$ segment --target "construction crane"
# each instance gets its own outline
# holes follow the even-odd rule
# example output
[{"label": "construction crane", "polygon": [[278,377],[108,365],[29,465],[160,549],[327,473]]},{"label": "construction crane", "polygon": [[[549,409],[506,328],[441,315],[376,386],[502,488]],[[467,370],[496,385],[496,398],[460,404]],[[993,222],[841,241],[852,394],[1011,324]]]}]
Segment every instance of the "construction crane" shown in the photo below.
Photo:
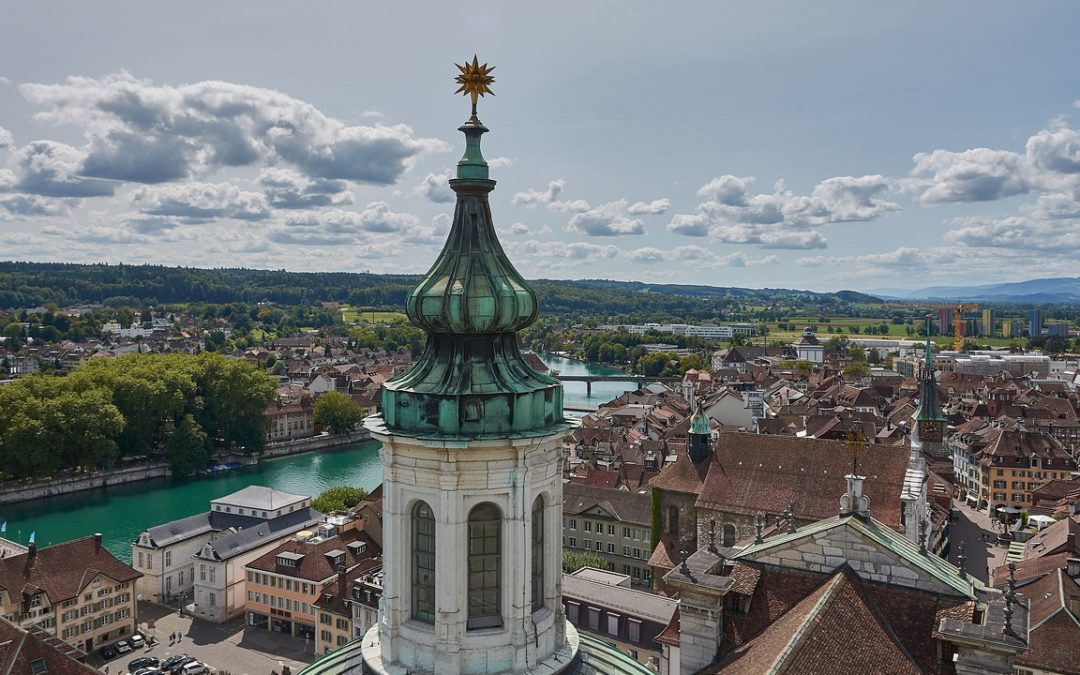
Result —
[{"label": "construction crane", "polygon": [[[965,336],[962,329],[964,311],[976,311],[981,308],[979,304],[973,303],[928,303],[915,301],[911,302],[897,302],[884,303],[891,306],[922,309],[922,308],[945,309],[952,311],[952,318],[951,322],[954,339],[953,344],[953,349],[958,352],[963,348]],[[941,334],[945,335],[947,331],[947,325],[941,325]]]},{"label": "construction crane", "polygon": [[953,315],[953,327],[954,341],[953,345],[954,351],[960,352],[963,347],[965,337],[961,328],[963,320],[962,314],[965,310],[972,311],[980,309],[980,304],[969,303],[969,304],[956,304]]}]

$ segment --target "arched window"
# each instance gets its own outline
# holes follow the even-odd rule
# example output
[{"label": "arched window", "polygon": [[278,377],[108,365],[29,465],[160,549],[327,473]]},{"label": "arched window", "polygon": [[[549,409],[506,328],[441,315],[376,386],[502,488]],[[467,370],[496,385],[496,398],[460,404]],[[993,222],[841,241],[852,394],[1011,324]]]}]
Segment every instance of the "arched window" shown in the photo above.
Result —
[{"label": "arched window", "polygon": [[472,508],[468,520],[468,615],[467,628],[472,629],[502,627],[501,606],[501,531],[502,519],[500,510],[493,504],[485,503]]},{"label": "arched window", "polygon": [[674,538],[679,539],[679,512],[676,506],[673,505],[669,506],[668,515],[668,531]]},{"label": "arched window", "polygon": [[425,502],[419,502],[412,508],[412,618],[427,623],[434,623],[435,607],[435,522],[432,510]]},{"label": "arched window", "polygon": [[737,536],[737,530],[735,525],[731,523],[727,523],[723,526],[722,537],[722,545],[726,547],[731,547],[735,545]]},{"label": "arched window", "polygon": [[543,608],[545,601],[544,576],[545,572],[544,565],[544,500],[542,495],[535,499],[532,511],[532,610],[536,611]]}]

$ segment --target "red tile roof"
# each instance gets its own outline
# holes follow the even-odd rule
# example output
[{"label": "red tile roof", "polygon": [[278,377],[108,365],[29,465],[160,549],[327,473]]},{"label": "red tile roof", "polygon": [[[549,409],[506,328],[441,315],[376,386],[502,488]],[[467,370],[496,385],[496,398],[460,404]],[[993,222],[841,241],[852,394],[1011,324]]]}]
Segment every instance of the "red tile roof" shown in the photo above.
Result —
[{"label": "red tile roof", "polygon": [[[714,460],[700,491],[697,507],[748,515],[781,513],[794,500],[796,518],[802,520],[818,520],[837,515],[840,497],[847,489],[844,477],[851,469],[851,452],[842,441],[740,433],[721,433],[714,455]],[[863,492],[870,498],[871,512],[876,519],[894,528],[900,528],[901,504],[899,500],[907,466],[907,453],[901,448],[869,444],[859,454],[859,473],[867,476]]]},{"label": "red tile roof", "polygon": [[864,584],[850,568],[843,567],[808,595],[791,607],[766,629],[731,653],[717,667],[705,669],[707,673],[739,674],[755,675],[764,672],[816,674],[820,673],[862,675],[866,673],[917,674],[922,672],[870,597]]},{"label": "red tile roof", "polygon": [[657,476],[651,479],[650,483],[653,487],[674,492],[693,494],[699,494],[703,484],[703,478],[712,462],[708,458],[696,466],[686,453],[682,452],[676,455],[676,461],[664,467]]},{"label": "red tile roof", "polygon": [[76,596],[100,574],[116,582],[128,582],[144,576],[119,560],[91,537],[86,537],[38,549],[32,557],[29,552],[0,559],[0,585],[14,598],[43,591],[53,605]]},{"label": "red tile roof", "polygon": [[[0,673],[9,674],[27,674],[35,672],[42,672],[51,675],[100,675],[97,670],[81,663],[57,649],[52,643],[59,641],[54,637],[50,636],[39,630],[27,631],[18,627],[4,619],[0,619]],[[46,669],[34,671],[39,661]]]}]

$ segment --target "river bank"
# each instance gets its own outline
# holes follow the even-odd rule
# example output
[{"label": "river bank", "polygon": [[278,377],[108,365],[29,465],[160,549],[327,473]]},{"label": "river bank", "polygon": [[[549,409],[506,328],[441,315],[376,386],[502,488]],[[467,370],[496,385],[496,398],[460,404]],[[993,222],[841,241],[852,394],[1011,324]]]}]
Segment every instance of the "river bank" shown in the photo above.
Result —
[{"label": "river bank", "polygon": [[55,496],[0,506],[0,521],[7,521],[6,538],[25,545],[31,532],[36,532],[36,541],[39,547],[101,532],[107,549],[122,560],[131,561],[131,544],[144,529],[206,511],[211,501],[252,485],[269,487],[294,494],[314,496],[328,488],[340,485],[349,485],[372,490],[383,480],[377,441],[367,441],[355,445],[266,459],[254,465],[241,467],[198,478],[167,477]]},{"label": "river bank", "polygon": [[13,484],[0,487],[0,505],[69,494],[123,484],[167,477],[171,476],[171,471],[166,462],[153,462],[116,469],[98,471],[85,474],[77,474],[48,480]]},{"label": "river bank", "polygon": [[[44,498],[73,494],[113,486],[171,477],[172,473],[165,461],[144,463],[108,470],[69,475],[42,481],[22,482],[0,486],[0,505],[10,504]],[[326,434],[313,437],[268,444],[260,455],[222,455],[217,459],[221,463],[233,462],[246,466],[256,465],[260,460],[264,460],[327,449],[335,449],[359,444],[371,440],[368,432],[364,430],[348,434],[336,435]]]}]

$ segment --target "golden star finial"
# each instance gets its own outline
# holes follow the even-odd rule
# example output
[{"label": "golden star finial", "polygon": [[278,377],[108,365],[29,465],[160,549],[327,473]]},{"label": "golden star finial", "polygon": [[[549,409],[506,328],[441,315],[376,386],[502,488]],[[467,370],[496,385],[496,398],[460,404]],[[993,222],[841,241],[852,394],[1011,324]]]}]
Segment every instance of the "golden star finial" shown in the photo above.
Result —
[{"label": "golden star finial", "polygon": [[480,65],[475,54],[471,64],[466,60],[464,65],[456,65],[460,72],[454,81],[461,86],[454,92],[471,96],[472,110],[472,116],[475,117],[478,97],[487,94],[494,95],[489,86],[495,80],[490,74],[496,68],[493,66],[489,68],[487,63]]}]

